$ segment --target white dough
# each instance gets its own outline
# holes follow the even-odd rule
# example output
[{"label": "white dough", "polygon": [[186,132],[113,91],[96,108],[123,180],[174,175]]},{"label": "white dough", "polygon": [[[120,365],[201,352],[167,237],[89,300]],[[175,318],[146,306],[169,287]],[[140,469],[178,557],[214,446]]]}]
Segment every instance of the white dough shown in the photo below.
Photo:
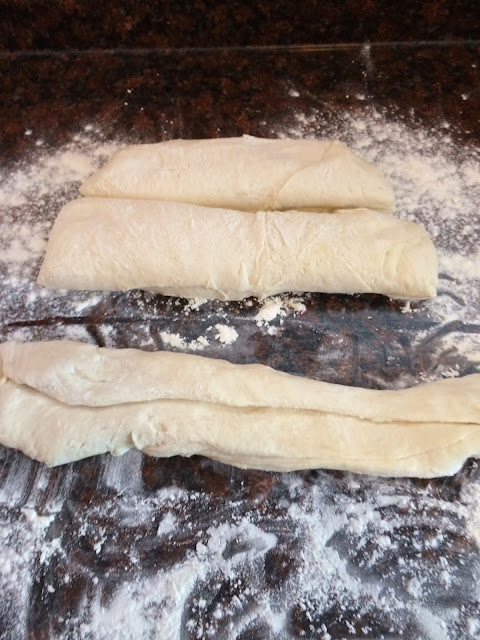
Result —
[{"label": "white dough", "polygon": [[210,358],[192,354],[163,351],[150,352],[137,349],[118,349],[98,347],[94,345],[66,340],[27,343],[7,342],[0,345],[0,367],[5,377],[18,384],[26,385],[64,404],[94,407],[166,399],[190,400],[244,407],[264,406],[295,409],[304,409],[341,414],[381,422],[393,421],[420,422],[425,421],[475,423],[480,421],[480,374],[474,374],[461,378],[451,378],[406,389],[381,391],[333,384],[285,373],[260,364],[234,364],[225,360]]},{"label": "white dough", "polygon": [[202,207],[174,202],[101,198],[82,198],[66,205],[59,214],[50,235],[45,258],[38,277],[39,283],[52,288],[100,290],[126,290],[136,288],[182,297],[233,300],[254,296],[261,298],[283,292],[376,293],[404,299],[430,298],[436,294],[438,270],[435,248],[425,229],[416,223],[399,220],[387,214],[363,209],[358,209],[335,214],[299,212],[245,212]]},{"label": "white dough", "polygon": [[467,457],[480,455],[480,411],[478,397],[480,374],[448,380],[399,391],[377,391],[357,389],[308,380],[275,371],[261,365],[236,365],[191,355],[103,349],[70,342],[7,344],[0,345],[0,442],[54,466],[105,452],[120,454],[134,447],[154,456],[203,455],[241,467],[283,471],[322,467],[391,476],[431,477],[455,473]]},{"label": "white dough", "polygon": [[245,136],[237,138],[225,138],[202,140],[174,140],[160,143],[130,146],[115,154],[105,166],[90,177],[80,188],[81,194],[89,196],[138,198],[178,201],[207,206],[253,211],[260,210],[320,210],[364,207],[389,211],[393,210],[394,202],[393,192],[380,170],[352,152],[343,144],[337,141],[266,139]]}]

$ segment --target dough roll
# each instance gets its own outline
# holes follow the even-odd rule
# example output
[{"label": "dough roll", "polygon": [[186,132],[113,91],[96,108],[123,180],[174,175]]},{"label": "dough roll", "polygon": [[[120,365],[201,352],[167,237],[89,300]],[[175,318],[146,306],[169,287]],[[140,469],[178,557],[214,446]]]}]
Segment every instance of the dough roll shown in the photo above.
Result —
[{"label": "dough roll", "polygon": [[[52,466],[107,452],[120,455],[133,447],[153,456],[203,455],[240,467],[284,471],[321,467],[390,476],[432,477],[456,473],[467,457],[480,455],[480,424],[477,397],[480,375],[429,384],[403,391],[369,391],[310,381],[274,371],[261,365],[231,365],[213,360],[211,364],[212,381],[200,379],[205,359],[199,356],[175,354],[163,362],[163,354],[141,354],[131,349],[116,351],[69,343],[53,342],[27,345],[3,344],[0,350],[0,442]],[[164,367],[172,367],[175,357],[178,374],[170,384]],[[140,371],[138,385],[131,374],[134,368]],[[31,357],[30,372],[26,367],[26,357]],[[191,385],[196,379],[200,387],[197,391]],[[111,389],[116,376],[118,390]],[[142,379],[148,382],[142,392]]]},{"label": "dough roll", "polygon": [[265,139],[246,136],[236,138],[225,138],[202,140],[174,140],[160,143],[130,146],[115,154],[105,166],[85,181],[80,190],[83,195],[92,196],[171,200],[206,206],[252,211],[263,210],[317,210],[364,207],[388,211],[393,210],[394,202],[393,191],[379,169],[352,152],[348,147],[337,141]]},{"label": "dough roll", "polygon": [[260,298],[283,292],[377,293],[403,299],[420,299],[435,296],[438,273],[436,251],[430,238],[421,225],[399,220],[387,214],[363,209],[345,211],[338,215],[302,212],[245,212],[202,207],[175,202],[100,198],[82,198],[66,205],[59,214],[51,232],[44,261],[38,277],[38,283],[52,288],[98,290],[125,290],[137,288],[179,297],[236,300],[252,296]]}]

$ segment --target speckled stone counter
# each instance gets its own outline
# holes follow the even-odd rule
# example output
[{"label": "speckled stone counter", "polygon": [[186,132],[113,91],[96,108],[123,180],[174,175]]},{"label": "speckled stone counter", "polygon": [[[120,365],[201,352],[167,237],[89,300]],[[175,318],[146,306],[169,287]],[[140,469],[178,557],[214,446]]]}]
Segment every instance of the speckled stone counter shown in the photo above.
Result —
[{"label": "speckled stone counter", "polygon": [[205,0],[189,3],[166,0],[156,3],[127,1],[103,4],[90,0],[71,2],[67,0],[52,0],[47,7],[42,3],[4,0],[0,8],[2,19],[0,23],[0,50],[54,50],[79,49],[221,47],[351,43],[356,42],[400,42],[470,40],[480,37],[480,17],[477,0],[436,0],[426,3],[409,0],[394,3],[387,0],[371,0],[367,2],[326,0],[259,2],[252,0],[236,0],[232,2]]},{"label": "speckled stone counter", "polygon": [[[456,44],[441,46],[354,46],[331,50],[312,47],[268,52],[222,50],[209,52],[96,53],[40,55],[19,54],[0,57],[0,72],[3,80],[2,151],[6,160],[20,159],[28,141],[24,135],[25,129],[31,129],[48,145],[56,145],[67,140],[81,122],[99,123],[104,137],[130,137],[142,143],[162,138],[228,136],[246,133],[268,137],[273,124],[293,125],[295,113],[316,109],[332,115],[341,110],[359,111],[369,104],[403,116],[412,113],[418,121],[435,128],[445,119],[452,123],[455,135],[477,140],[480,129],[478,117],[478,74],[479,44],[465,45]],[[473,94],[470,100],[461,98]]]}]

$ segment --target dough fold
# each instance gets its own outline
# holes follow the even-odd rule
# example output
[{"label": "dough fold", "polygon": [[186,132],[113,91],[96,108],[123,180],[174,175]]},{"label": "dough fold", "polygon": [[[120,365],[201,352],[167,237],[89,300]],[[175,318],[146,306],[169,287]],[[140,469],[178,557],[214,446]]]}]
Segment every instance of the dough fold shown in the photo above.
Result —
[{"label": "dough fold", "polygon": [[40,284],[53,288],[99,290],[125,290],[137,288],[180,297],[237,300],[252,296],[260,298],[284,292],[377,293],[403,299],[419,299],[433,297],[436,292],[438,269],[435,248],[425,229],[416,223],[399,220],[387,214],[359,208],[333,215],[324,213],[263,211],[252,213],[203,207],[175,202],[101,198],[82,198],[69,203],[60,212],[51,232],[45,257],[38,278]]},{"label": "dough fold", "polygon": [[88,178],[80,188],[82,194],[88,196],[117,197],[179,201],[193,204],[250,211],[299,209],[304,210],[320,210],[364,207],[392,212],[394,205],[393,191],[380,170],[354,153],[342,143],[334,141],[276,139],[262,139],[246,135],[242,137],[201,140],[173,140],[160,143],[129,146],[114,155],[104,167]]},{"label": "dough fold", "polygon": [[259,365],[236,365],[188,354],[105,349],[79,343],[60,341],[28,344],[8,343],[0,344],[0,441],[52,466],[107,452],[120,455],[132,447],[154,456],[203,455],[240,467],[284,471],[321,467],[390,476],[432,477],[456,473],[467,457],[480,455],[479,374],[441,381],[399,391],[379,391],[351,388],[300,378]]}]

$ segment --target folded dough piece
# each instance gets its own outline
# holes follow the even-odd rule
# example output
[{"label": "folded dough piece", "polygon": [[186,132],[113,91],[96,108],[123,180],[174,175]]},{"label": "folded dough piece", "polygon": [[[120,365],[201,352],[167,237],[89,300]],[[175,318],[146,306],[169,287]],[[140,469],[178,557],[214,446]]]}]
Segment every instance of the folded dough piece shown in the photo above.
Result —
[{"label": "folded dough piece", "polygon": [[[285,471],[321,467],[392,476],[430,477],[451,474],[458,470],[467,457],[480,455],[480,425],[477,400],[480,375],[434,383],[403,391],[368,391],[306,380],[277,372],[261,365],[230,365],[213,359],[208,366],[200,356],[173,354],[142,354],[131,349],[115,351],[70,343],[54,342],[28,345],[5,344],[0,347],[0,441],[50,465],[56,465],[106,452],[117,454],[136,448],[154,456],[190,455],[201,454],[240,467]],[[140,376],[138,382],[129,374],[137,366]],[[166,368],[177,372],[170,383]],[[199,379],[205,373],[211,373],[211,381]],[[31,360],[30,372],[26,366],[28,356]],[[116,376],[118,389],[112,388]]]},{"label": "folded dough piece", "polygon": [[282,292],[377,293],[411,300],[435,296],[438,272],[436,251],[430,238],[421,225],[396,219],[388,214],[361,209],[346,211],[339,215],[302,212],[245,212],[202,207],[175,202],[100,198],[82,198],[66,205],[59,214],[50,235],[45,258],[38,277],[39,284],[54,288],[100,290],[126,290],[136,288],[182,297],[236,300],[252,296],[261,298]]},{"label": "folded dough piece", "polygon": [[263,406],[293,409],[303,409],[333,413],[377,421],[480,423],[480,374],[474,374],[461,378],[451,378],[402,390],[376,390],[333,384],[285,373],[260,364],[234,364],[227,361],[190,354],[164,351],[149,352],[137,349],[114,349],[66,340],[27,343],[7,342],[0,344],[0,369],[5,377],[18,384],[25,385],[64,404],[95,407],[169,399],[190,400],[242,407],[258,407]]},{"label": "folded dough piece", "polygon": [[160,143],[130,146],[115,154],[105,166],[90,177],[79,189],[83,195],[92,196],[171,200],[207,206],[251,211],[262,210],[286,210],[290,209],[317,210],[364,207],[389,211],[393,210],[394,202],[393,191],[379,169],[355,154],[343,144],[337,141],[263,139],[245,135],[238,138],[225,138],[202,140],[174,140]]}]

